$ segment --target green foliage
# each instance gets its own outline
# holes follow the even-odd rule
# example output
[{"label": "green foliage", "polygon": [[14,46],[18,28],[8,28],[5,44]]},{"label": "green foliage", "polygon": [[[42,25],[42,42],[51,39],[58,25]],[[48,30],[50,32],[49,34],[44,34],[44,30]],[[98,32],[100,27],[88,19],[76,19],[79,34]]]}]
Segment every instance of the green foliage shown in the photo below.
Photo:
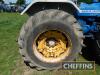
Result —
[{"label": "green foliage", "polygon": [[25,0],[17,0],[16,4],[19,5],[25,4]]},{"label": "green foliage", "polygon": [[4,1],[2,0],[0,0],[0,2],[4,3]]},{"label": "green foliage", "polygon": [[0,0],[1,3],[3,0]]},{"label": "green foliage", "polygon": [[91,0],[78,0],[79,2],[83,2],[90,3],[93,1]]}]

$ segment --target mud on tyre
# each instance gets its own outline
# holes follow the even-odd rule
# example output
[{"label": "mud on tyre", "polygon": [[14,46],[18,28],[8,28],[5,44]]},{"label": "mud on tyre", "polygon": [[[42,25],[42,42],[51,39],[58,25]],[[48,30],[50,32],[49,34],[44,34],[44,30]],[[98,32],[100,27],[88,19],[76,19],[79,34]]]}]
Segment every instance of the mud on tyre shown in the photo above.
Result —
[{"label": "mud on tyre", "polygon": [[81,51],[83,42],[83,34],[79,24],[78,24],[76,19],[70,14],[66,12],[60,10],[50,9],[48,10],[44,10],[37,13],[30,17],[26,24],[22,27],[19,38],[18,37],[18,42],[20,50],[20,54],[21,54],[25,62],[27,62],[30,67],[33,67],[39,70],[44,69],[48,69],[50,70],[57,69],[61,68],[61,61],[70,61],[74,60],[80,51]]}]

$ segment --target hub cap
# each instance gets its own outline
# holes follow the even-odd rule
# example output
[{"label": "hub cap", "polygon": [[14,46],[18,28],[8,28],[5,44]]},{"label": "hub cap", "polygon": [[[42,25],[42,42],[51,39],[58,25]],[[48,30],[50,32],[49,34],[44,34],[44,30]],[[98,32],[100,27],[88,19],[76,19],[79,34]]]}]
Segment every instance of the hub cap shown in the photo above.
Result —
[{"label": "hub cap", "polygon": [[71,47],[71,42],[69,37],[64,35],[64,34],[58,31],[57,31],[51,30],[53,31],[48,31],[44,33],[43,33],[40,35],[39,36],[36,41],[36,45],[37,47],[36,51],[37,49],[36,53],[35,53],[37,57],[43,61],[48,62],[60,62],[61,60],[66,58],[67,55],[68,57]]}]

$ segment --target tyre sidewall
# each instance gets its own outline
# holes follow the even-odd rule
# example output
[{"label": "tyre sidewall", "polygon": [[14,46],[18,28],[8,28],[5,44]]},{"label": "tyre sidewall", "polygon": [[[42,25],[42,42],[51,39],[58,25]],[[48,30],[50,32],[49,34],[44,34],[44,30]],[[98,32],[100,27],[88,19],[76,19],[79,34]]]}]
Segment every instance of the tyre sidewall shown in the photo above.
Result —
[{"label": "tyre sidewall", "polygon": [[72,48],[70,53],[68,57],[66,57],[66,59],[62,61],[71,61],[75,59],[77,55],[80,51],[78,50],[81,50],[81,45],[78,39],[78,37],[77,37],[71,24],[67,22],[67,23],[62,22],[64,21],[61,21],[57,20],[59,21],[51,20],[53,21],[49,21],[36,25],[32,25],[33,27],[29,30],[27,34],[29,35],[25,38],[27,39],[26,42],[26,48],[28,55],[34,64],[35,63],[37,65],[38,65],[44,68],[48,68],[47,67],[51,69],[54,69],[58,67],[58,68],[61,67],[61,63],[55,63],[57,64],[52,63],[48,63],[41,61],[34,55],[33,48],[33,44],[35,40],[39,34],[49,30],[57,30],[63,32],[65,33],[63,34],[68,34],[71,40],[72,44]]}]

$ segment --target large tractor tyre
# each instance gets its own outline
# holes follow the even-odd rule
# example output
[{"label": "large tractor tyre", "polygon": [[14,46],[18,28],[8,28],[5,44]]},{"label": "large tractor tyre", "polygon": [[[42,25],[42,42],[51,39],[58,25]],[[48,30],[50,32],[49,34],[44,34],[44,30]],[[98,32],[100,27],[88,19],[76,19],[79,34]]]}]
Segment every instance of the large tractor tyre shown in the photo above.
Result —
[{"label": "large tractor tyre", "polygon": [[96,39],[95,40],[96,44],[94,45],[94,49],[95,53],[94,51],[95,55],[96,59],[95,59],[98,64],[100,64],[100,30],[99,32],[94,34],[94,35]]},{"label": "large tractor tyre", "polygon": [[77,22],[75,18],[70,14],[69,14],[66,12],[60,10],[50,9],[48,10],[41,11],[37,13],[30,17],[26,24],[22,27],[18,41],[19,46],[20,48],[20,52],[22,56],[23,57],[25,62],[31,67],[36,68],[38,70],[46,69],[50,70],[57,69],[61,68],[61,62],[64,61],[71,61],[75,60],[79,52],[81,51],[83,43],[83,34],[80,26]]},{"label": "large tractor tyre", "polygon": [[85,49],[81,51],[83,51],[83,56],[87,59],[93,61],[94,61],[98,64],[100,64],[100,32],[95,32],[97,33],[93,33],[95,38],[95,39],[90,38],[86,38],[84,41],[86,42],[84,42],[87,47],[85,48],[83,48]]}]

